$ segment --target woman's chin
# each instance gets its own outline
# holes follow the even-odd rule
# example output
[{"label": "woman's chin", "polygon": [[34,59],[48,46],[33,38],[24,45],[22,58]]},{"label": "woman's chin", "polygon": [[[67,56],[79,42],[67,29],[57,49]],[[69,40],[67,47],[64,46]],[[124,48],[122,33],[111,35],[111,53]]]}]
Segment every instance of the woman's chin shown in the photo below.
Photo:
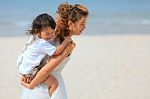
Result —
[{"label": "woman's chin", "polygon": [[77,33],[72,33],[72,35],[79,35],[83,32],[75,32]]},{"label": "woman's chin", "polygon": [[77,33],[75,34],[78,35],[79,35],[83,32],[81,31]]}]

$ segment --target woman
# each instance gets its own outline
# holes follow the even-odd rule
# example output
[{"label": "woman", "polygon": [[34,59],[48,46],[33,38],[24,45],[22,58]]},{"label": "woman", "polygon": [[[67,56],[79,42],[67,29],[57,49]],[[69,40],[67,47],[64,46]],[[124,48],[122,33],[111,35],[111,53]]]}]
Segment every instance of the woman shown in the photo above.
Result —
[{"label": "woman", "polygon": [[[50,61],[46,64],[47,63],[43,61],[41,64],[42,65],[47,64],[39,71],[35,78],[32,80],[30,84],[28,84],[22,81],[22,85],[26,86],[28,88],[24,88],[23,93],[22,99],[68,99],[67,95],[66,90],[63,79],[61,75],[61,71],[66,63],[67,63],[70,57],[71,56],[67,56],[72,50],[74,46],[74,44],[69,44],[63,53],[59,56],[55,58],[55,57],[50,59]],[[57,11],[57,15],[56,24],[57,22],[56,31],[56,39],[52,41],[53,44],[57,46],[58,45],[63,41],[65,36],[67,36],[80,35],[81,33],[85,28],[85,26],[88,14],[88,10],[83,6],[79,4],[72,5],[66,2],[59,5]],[[56,90],[51,97],[48,94],[48,86],[47,86],[43,84],[39,84],[41,83],[47,78],[49,74],[51,74],[57,78],[58,82],[58,86]],[[64,59],[62,62],[60,61],[63,59]],[[67,52],[68,50],[68,54]],[[31,89],[28,89],[29,88]],[[35,89],[32,89],[33,88]]]}]

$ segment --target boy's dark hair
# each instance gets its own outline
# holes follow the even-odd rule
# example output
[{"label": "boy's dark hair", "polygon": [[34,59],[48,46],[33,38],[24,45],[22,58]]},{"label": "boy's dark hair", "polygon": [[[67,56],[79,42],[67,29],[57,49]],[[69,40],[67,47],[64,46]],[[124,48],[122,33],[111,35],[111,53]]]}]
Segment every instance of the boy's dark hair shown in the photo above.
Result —
[{"label": "boy's dark hair", "polygon": [[55,21],[52,16],[51,16],[46,13],[38,15],[34,20],[33,19],[31,30],[28,30],[27,34],[28,34],[34,35],[42,31],[42,29],[44,29],[48,27],[52,27],[50,28],[55,29],[56,25]]}]

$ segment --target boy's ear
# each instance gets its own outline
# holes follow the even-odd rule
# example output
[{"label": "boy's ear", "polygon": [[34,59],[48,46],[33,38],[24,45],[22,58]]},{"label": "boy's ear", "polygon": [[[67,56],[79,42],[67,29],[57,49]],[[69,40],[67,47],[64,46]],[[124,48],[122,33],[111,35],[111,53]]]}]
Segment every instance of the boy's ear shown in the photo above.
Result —
[{"label": "boy's ear", "polygon": [[37,34],[40,39],[41,35],[40,32],[39,34],[38,32]]}]

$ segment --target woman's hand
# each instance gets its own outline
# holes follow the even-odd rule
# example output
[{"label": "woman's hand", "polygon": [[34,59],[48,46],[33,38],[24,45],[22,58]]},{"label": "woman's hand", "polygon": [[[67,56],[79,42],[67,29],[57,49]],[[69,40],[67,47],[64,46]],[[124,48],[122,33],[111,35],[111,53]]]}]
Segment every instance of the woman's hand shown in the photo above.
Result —
[{"label": "woman's hand", "polygon": [[22,85],[30,89],[34,89],[33,88],[30,84],[31,80],[31,78],[26,76],[21,76],[20,82],[21,80],[21,85]]},{"label": "woman's hand", "polygon": [[28,88],[29,89],[33,89],[33,87],[31,87],[29,83],[25,83],[24,81],[21,81],[21,85],[22,85]]},{"label": "woman's hand", "polygon": [[72,42],[72,40],[71,36],[65,36],[67,37],[63,37],[65,38],[64,40],[67,44],[71,42]]},{"label": "woman's hand", "polygon": [[32,79],[31,77],[26,75],[26,77],[24,74],[22,77],[21,75],[21,80],[25,82],[25,83],[29,83],[33,80]]}]

